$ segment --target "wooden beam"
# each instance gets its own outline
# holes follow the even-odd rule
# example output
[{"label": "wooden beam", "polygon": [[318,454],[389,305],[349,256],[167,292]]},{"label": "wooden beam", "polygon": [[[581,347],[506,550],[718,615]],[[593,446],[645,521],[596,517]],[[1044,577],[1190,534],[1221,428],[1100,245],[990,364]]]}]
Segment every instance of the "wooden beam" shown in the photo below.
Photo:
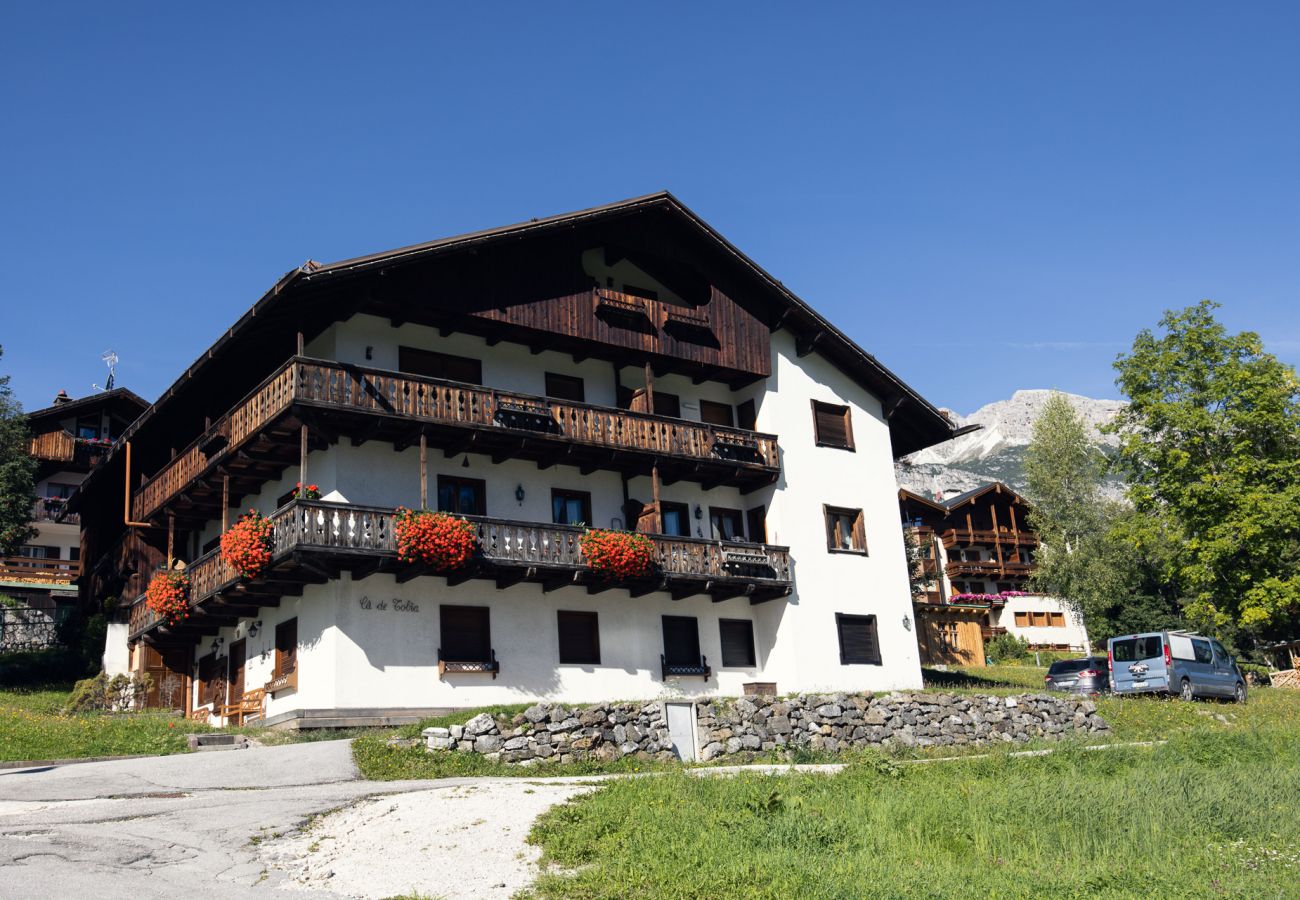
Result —
[{"label": "wooden beam", "polygon": [[420,468],[419,479],[420,501],[420,509],[428,509],[427,494],[427,437],[422,431],[420,435],[419,446],[419,462]]},{"label": "wooden beam", "polygon": [[305,490],[308,483],[307,474],[307,466],[308,444],[309,436],[308,431],[308,427],[305,423],[300,426],[299,471],[299,480]]},{"label": "wooden beam", "polygon": [[230,504],[230,476],[227,474],[223,476],[222,503],[222,516],[221,533],[224,535],[228,527],[228,512]]},{"label": "wooden beam", "polygon": [[819,330],[809,337],[796,337],[796,352],[798,357],[804,357],[812,353],[825,336],[825,330]]}]

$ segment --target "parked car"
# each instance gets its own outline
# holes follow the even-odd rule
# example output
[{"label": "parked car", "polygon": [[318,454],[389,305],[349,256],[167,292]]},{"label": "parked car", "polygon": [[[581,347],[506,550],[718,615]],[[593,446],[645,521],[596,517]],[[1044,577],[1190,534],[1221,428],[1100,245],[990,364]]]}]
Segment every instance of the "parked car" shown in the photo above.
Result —
[{"label": "parked car", "polygon": [[1107,657],[1090,657],[1053,662],[1045,676],[1045,687],[1050,690],[1057,690],[1083,694],[1096,694],[1108,692],[1111,687]]},{"label": "parked car", "polygon": [[1108,658],[1112,690],[1117,694],[1159,692],[1177,695],[1186,700],[1207,696],[1231,698],[1238,702],[1246,701],[1246,682],[1234,660],[1216,639],[1182,632],[1154,632],[1111,638],[1108,643]]}]

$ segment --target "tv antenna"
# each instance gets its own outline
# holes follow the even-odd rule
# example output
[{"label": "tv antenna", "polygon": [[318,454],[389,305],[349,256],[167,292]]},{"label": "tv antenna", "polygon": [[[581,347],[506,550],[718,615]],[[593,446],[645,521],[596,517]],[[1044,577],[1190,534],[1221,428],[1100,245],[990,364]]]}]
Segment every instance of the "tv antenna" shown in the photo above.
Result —
[{"label": "tv antenna", "polygon": [[110,349],[101,355],[101,360],[107,365],[109,374],[105,386],[101,388],[99,385],[92,383],[92,387],[98,391],[108,391],[113,389],[115,380],[115,369],[118,362],[119,358],[114,350]]}]

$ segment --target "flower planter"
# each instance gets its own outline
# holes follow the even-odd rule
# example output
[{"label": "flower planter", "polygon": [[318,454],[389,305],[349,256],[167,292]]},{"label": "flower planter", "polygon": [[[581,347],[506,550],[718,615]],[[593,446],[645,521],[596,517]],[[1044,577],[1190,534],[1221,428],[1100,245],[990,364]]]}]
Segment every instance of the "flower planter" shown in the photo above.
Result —
[{"label": "flower planter", "polygon": [[242,517],[221,536],[221,551],[223,559],[242,577],[251,579],[260,575],[271,561],[273,550],[273,526],[271,521],[251,508],[248,513]]},{"label": "flower planter", "polygon": [[581,540],[581,548],[589,570],[610,580],[621,581],[650,576],[654,572],[655,546],[651,539],[640,533],[595,529],[591,529],[584,534]]},{"label": "flower planter", "polygon": [[146,591],[146,606],[169,625],[174,625],[188,618],[190,610],[189,603],[189,576],[182,572],[160,571],[153,576]]},{"label": "flower planter", "polygon": [[405,563],[425,565],[440,573],[455,571],[467,565],[478,545],[477,529],[470,522],[448,514],[423,510],[418,512],[399,506],[394,526],[399,560]]}]

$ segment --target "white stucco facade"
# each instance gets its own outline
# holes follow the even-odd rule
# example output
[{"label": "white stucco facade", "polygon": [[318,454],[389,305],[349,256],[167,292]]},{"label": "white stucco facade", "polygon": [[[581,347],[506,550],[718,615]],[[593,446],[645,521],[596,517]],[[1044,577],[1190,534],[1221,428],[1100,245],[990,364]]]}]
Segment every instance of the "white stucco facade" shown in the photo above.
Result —
[{"label": "white stucco facade", "polygon": [[1085,624],[1076,611],[1058,598],[1039,595],[1008,597],[1005,606],[993,612],[995,626],[1005,627],[1009,633],[1017,636],[1037,647],[1065,646],[1072,650],[1087,652],[1089,645]]},{"label": "white stucco facade", "polygon": [[[665,591],[634,597],[618,587],[591,595],[580,585],[545,592],[529,582],[498,589],[492,581],[472,580],[451,586],[441,576],[423,576],[401,584],[389,573],[353,581],[347,572],[217,634],[218,658],[237,640],[246,640],[245,686],[258,687],[272,678],[275,625],[296,617],[298,687],[268,699],[268,717],[323,710],[422,710],[547,699],[577,702],[689,695],[739,695],[747,682],[775,682],[779,692],[919,688],[921,677],[894,480],[890,434],[879,399],[817,353],[799,356],[789,332],[772,334],[772,375],[742,389],[670,374],[656,379],[655,389],[679,395],[682,419],[700,420],[700,401],[755,404],[757,430],[779,436],[781,472],[777,483],[748,492],[683,480],[663,486],[661,499],[687,505],[692,535],[710,538],[709,508],[766,509],[767,543],[789,546],[794,586],[790,595],[753,605],[743,596],[715,603],[703,594],[674,601]],[[330,327],[306,347],[306,355],[396,371],[400,345],[481,359],[487,387],[543,395],[546,372],[582,377],[587,404],[616,406],[618,369],[612,365],[503,342],[490,346],[480,338],[359,315]],[[592,526],[623,529],[625,499],[650,500],[650,478],[557,465],[543,469],[530,462],[463,452],[451,457],[431,448],[426,469],[432,506],[439,475],[484,480],[487,516],[551,523],[551,489],[590,491]],[[355,447],[344,438],[307,457],[306,481],[349,503],[387,508],[419,505],[420,459],[416,446],[395,453],[391,444],[373,441]],[[438,674],[439,606],[486,606],[500,674]],[[664,615],[694,617],[710,676],[663,679],[660,670]],[[599,620],[599,665],[561,665],[558,652],[557,612],[561,610],[595,612]],[[874,617],[880,663],[842,664],[836,614]],[[817,446],[811,409],[814,400],[850,407],[853,450]],[[823,505],[861,510],[865,552],[830,552]],[[741,619],[753,622],[755,665],[722,666],[719,619]],[[239,504],[269,515],[300,478],[296,465]],[[220,536],[220,521],[211,521],[191,538],[191,559]],[[635,388],[640,373],[623,368],[622,386]],[[212,651],[209,638],[196,649],[196,660]],[[251,621],[261,621],[256,636],[248,636]]]}]

